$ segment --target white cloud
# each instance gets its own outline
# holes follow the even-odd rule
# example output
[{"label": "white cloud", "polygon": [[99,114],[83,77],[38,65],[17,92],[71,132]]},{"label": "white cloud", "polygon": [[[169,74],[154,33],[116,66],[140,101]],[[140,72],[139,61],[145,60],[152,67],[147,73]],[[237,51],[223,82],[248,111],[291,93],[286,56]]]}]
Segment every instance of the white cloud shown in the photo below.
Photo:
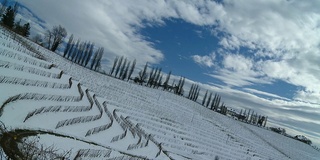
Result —
[{"label": "white cloud", "polygon": [[102,1],[98,0],[88,1],[77,1],[73,0],[67,1],[59,0],[55,1],[41,0],[34,0],[32,1],[21,1],[21,3],[25,5],[35,12],[40,17],[48,22],[47,27],[50,28],[54,25],[62,24],[67,29],[69,33],[73,33],[77,37],[81,37],[81,39],[88,40],[95,42],[97,45],[105,47],[105,52],[114,55],[124,55],[130,59],[139,58],[137,62],[142,64],[147,61],[151,63],[159,63],[164,57],[161,51],[153,48],[153,44],[145,40],[139,33],[139,29],[144,28],[142,21],[146,21],[156,23],[162,23],[162,17],[175,16],[175,11],[162,1],[149,2],[141,1],[126,1],[122,0],[110,1]]},{"label": "white cloud", "polygon": [[188,22],[198,25],[211,25],[216,23],[221,16],[225,14],[223,6],[213,1],[201,0],[200,1],[164,0],[151,1],[139,0],[132,1],[128,0],[112,0],[108,1],[96,0],[87,1],[83,0],[71,0],[67,1],[61,0],[52,1],[48,0],[36,0],[28,1],[18,0],[36,13],[40,18],[44,19],[48,22],[47,27],[50,28],[54,25],[62,24],[70,33],[74,33],[76,37],[83,39],[92,41],[101,46],[104,46],[106,53],[111,53],[113,55],[124,55],[129,58],[139,58],[139,63],[143,64],[147,61],[151,63],[158,63],[163,60],[164,56],[160,51],[154,48],[152,44],[139,34],[139,30],[147,26],[160,25],[164,24],[164,19],[180,18]]},{"label": "white cloud", "polygon": [[251,58],[246,58],[245,56],[238,54],[230,54],[228,53],[223,56],[222,63],[222,68],[219,68],[217,72],[209,74],[208,75],[215,78],[219,79],[229,86],[239,86],[237,87],[253,85],[257,83],[262,84],[271,84],[273,80],[265,76],[265,74],[256,69],[259,67]]},{"label": "white cloud", "polygon": [[245,72],[253,69],[253,63],[252,59],[244,57],[243,55],[237,54],[229,54],[225,55],[222,63],[223,63],[224,68],[232,70],[241,72]]},{"label": "white cloud", "polygon": [[243,88],[243,90],[247,91],[254,94],[254,93],[258,94],[263,95],[274,98],[281,99],[285,100],[290,101],[290,99],[276,95],[277,94],[273,94],[266,92],[260,91],[255,89],[249,88]]},{"label": "white cloud", "polygon": [[320,104],[320,92],[313,91],[315,92],[310,91],[306,91],[300,90],[302,91],[297,91],[294,97],[295,100],[304,101],[310,102],[313,103]]},{"label": "white cloud", "polygon": [[[280,80],[296,86],[302,87],[302,90],[310,96],[303,96],[297,92],[296,98],[305,98],[304,101],[317,102],[313,97],[318,94],[320,90],[317,86],[320,82],[320,66],[318,61],[320,58],[320,51],[319,47],[320,41],[320,11],[314,7],[320,5],[320,1],[296,1],[274,0],[267,1],[243,0],[225,0],[223,3],[223,14],[216,16],[219,26],[219,31],[222,31],[226,34],[221,38],[219,43],[224,49],[238,52],[241,47],[246,47],[252,50],[245,55],[252,55],[252,62],[248,63],[247,62],[235,61],[229,57],[224,57],[224,67],[212,76],[219,79],[228,84],[237,86],[250,85],[257,83],[265,83],[271,80]],[[259,81],[261,75],[265,80]],[[239,69],[242,69],[242,73],[239,73]],[[217,33],[216,29],[212,32]]]},{"label": "white cloud", "polygon": [[212,67],[216,64],[214,64],[215,57],[215,53],[211,53],[210,55],[200,56],[202,55],[194,55],[190,57],[197,63],[197,64],[208,67]]}]

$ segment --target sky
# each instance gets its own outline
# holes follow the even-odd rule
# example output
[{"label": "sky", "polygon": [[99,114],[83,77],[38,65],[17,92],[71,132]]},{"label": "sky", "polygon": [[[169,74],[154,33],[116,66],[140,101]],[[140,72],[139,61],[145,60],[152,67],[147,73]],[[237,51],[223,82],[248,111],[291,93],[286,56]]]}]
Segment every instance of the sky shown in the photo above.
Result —
[{"label": "sky", "polygon": [[320,48],[320,1],[316,0],[216,0],[133,0],[87,0],[34,0],[30,1],[18,0],[23,6],[18,17],[31,23],[32,34],[42,34],[46,29],[56,25],[62,25],[67,29],[68,33],[84,40],[91,41],[105,49],[103,68],[107,68],[112,65],[113,59],[117,56],[124,56],[131,60],[137,59],[137,63],[141,66],[147,62],[153,67],[162,67],[164,72],[186,77],[189,83],[198,83],[202,89],[202,94],[208,89],[213,92],[219,93],[227,106],[237,109],[251,109],[261,114],[269,116],[270,125],[285,127],[290,134],[304,134],[320,146]]}]

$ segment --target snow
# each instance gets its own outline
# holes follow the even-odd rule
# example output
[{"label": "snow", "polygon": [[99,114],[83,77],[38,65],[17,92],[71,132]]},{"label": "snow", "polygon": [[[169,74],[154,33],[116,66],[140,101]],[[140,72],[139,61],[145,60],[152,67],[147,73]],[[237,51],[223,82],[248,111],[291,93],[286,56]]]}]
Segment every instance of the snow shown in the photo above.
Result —
[{"label": "snow", "polygon": [[[71,159],[82,153],[93,153],[87,155],[83,154],[81,158],[86,159],[103,159],[103,155],[112,158],[121,157],[125,159],[134,157],[138,159],[210,159],[252,159],[306,159],[315,160],[320,157],[320,152],[315,150],[311,146],[260,127],[247,124],[209,110],[199,104],[172,93],[146,87],[129,82],[119,80],[90,70],[73,63],[57,54],[40,47],[27,40],[24,40],[36,49],[38,53],[31,53],[19,43],[12,39],[6,31],[2,30],[0,36],[0,99],[1,113],[0,120],[6,125],[9,130],[22,129],[37,131],[42,131],[37,137],[40,143],[48,146],[52,145],[62,150],[71,150]],[[40,53],[46,60],[42,60],[32,57]]]}]

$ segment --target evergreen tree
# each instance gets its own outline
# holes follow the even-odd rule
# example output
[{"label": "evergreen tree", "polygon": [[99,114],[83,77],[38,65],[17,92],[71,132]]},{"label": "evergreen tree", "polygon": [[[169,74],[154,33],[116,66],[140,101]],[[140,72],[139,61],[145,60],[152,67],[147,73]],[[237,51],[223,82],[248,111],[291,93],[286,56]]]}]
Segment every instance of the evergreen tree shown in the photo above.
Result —
[{"label": "evergreen tree", "polygon": [[191,96],[191,100],[195,101],[196,97],[196,95],[198,91],[199,86],[197,85],[195,85],[194,89]]},{"label": "evergreen tree", "polygon": [[204,107],[204,103],[205,104],[208,92],[208,90],[207,90],[203,99],[202,104]]},{"label": "evergreen tree", "polygon": [[193,99],[195,101],[197,101],[199,95],[200,89],[200,88],[197,84],[197,89]]},{"label": "evergreen tree", "polygon": [[84,48],[83,59],[82,57],[81,64],[83,66],[85,66],[85,62],[89,55],[88,53],[90,49],[90,45],[91,45],[89,41],[87,42],[86,43],[86,44]]},{"label": "evergreen tree", "polygon": [[116,78],[121,68],[122,62],[124,57],[122,55],[118,62],[118,63],[116,70],[114,78],[115,76]]},{"label": "evergreen tree", "polygon": [[212,96],[212,92],[211,91],[207,102],[206,107],[208,107],[211,101]]},{"label": "evergreen tree", "polygon": [[129,61],[125,69],[121,79],[123,80],[127,78],[128,74],[128,72],[130,65],[131,62]]},{"label": "evergreen tree", "polygon": [[248,122],[250,117],[249,118],[251,111],[251,109],[249,109],[248,114],[246,118],[247,123]]},{"label": "evergreen tree", "polygon": [[147,73],[148,61],[145,65],[144,69],[142,70],[144,71],[140,71],[138,75],[139,75],[138,80],[140,85],[142,85],[145,81],[147,77]]},{"label": "evergreen tree", "polygon": [[73,63],[77,54],[80,41],[80,39],[78,39],[76,44],[74,45],[71,55],[71,60]]},{"label": "evergreen tree", "polygon": [[21,18],[18,22],[14,23],[13,31],[16,32],[16,33],[21,35],[25,37],[29,37],[30,33],[30,23],[27,23],[23,25],[21,25]]},{"label": "evergreen tree", "polygon": [[213,100],[212,100],[210,109],[212,110],[216,110],[214,109],[216,104],[216,103],[218,96],[217,98],[217,94],[215,94]]},{"label": "evergreen tree", "polygon": [[175,90],[174,89],[175,94],[179,94],[179,86],[181,85],[182,81],[182,77],[180,77],[179,81],[177,86],[174,86]]},{"label": "evergreen tree", "polygon": [[121,77],[122,77],[125,70],[125,68],[127,64],[127,58],[125,58],[125,59],[120,70],[119,79],[121,79]]},{"label": "evergreen tree", "polygon": [[190,87],[189,93],[187,98],[190,99],[191,99],[193,92],[194,88],[194,84],[192,84],[191,89]]},{"label": "evergreen tree", "polygon": [[130,80],[131,78],[131,76],[134,70],[136,63],[136,59],[135,59],[132,64],[131,67],[131,68],[128,75],[128,79],[126,80]]},{"label": "evergreen tree", "polygon": [[7,27],[11,29],[13,29],[14,25],[15,12],[13,7],[9,6],[6,10],[5,14],[2,15],[2,19],[1,20],[2,24],[3,24]]},{"label": "evergreen tree", "polygon": [[117,66],[118,58],[117,56],[114,60],[113,66],[112,67],[110,71],[110,72],[111,77],[114,71],[116,66]]},{"label": "evergreen tree", "polygon": [[82,48],[83,43],[80,41],[77,46],[76,52],[73,60],[75,63],[78,63],[78,59],[82,56],[80,56],[81,50],[81,46]]},{"label": "evergreen tree", "polygon": [[170,79],[171,73],[171,71],[170,71],[166,78],[166,79],[163,85],[163,90],[168,90],[169,88],[169,84],[168,84]]},{"label": "evergreen tree", "polygon": [[25,24],[24,24],[22,32],[22,36],[27,37],[29,37],[30,33],[30,25],[31,24],[27,23]]},{"label": "evergreen tree", "polygon": [[14,24],[13,28],[14,32],[19,34],[22,35],[23,29],[23,27],[21,25],[21,19],[15,23]]},{"label": "evergreen tree", "polygon": [[151,87],[155,77],[155,75],[157,71],[157,70],[158,69],[154,70],[153,66],[149,74],[149,78],[147,83],[148,84],[146,85]]},{"label": "evergreen tree", "polygon": [[221,96],[218,95],[218,97],[215,107],[216,105],[215,109],[218,109],[219,104],[220,106]]},{"label": "evergreen tree", "polygon": [[157,83],[157,89],[161,86],[163,75],[162,73],[161,75],[158,82]]},{"label": "evergreen tree", "polygon": [[268,117],[267,115],[264,121],[263,127],[265,127],[267,122]]},{"label": "evergreen tree", "polygon": [[85,58],[85,53],[88,41],[87,43],[87,41],[82,43],[82,47],[80,49],[80,53],[81,51],[79,59],[78,60],[78,64],[82,65],[83,62]]},{"label": "evergreen tree", "polygon": [[181,95],[183,95],[184,90],[183,89],[184,84],[185,80],[184,76],[183,78],[181,77],[179,81],[178,85],[176,89],[176,94]]},{"label": "evergreen tree", "polygon": [[73,33],[69,38],[67,45],[65,48],[64,52],[63,57],[65,57],[71,48],[73,41]]},{"label": "evergreen tree", "polygon": [[95,62],[94,65],[93,63],[94,67],[93,69],[96,71],[100,71],[99,70],[101,67],[101,62],[104,50],[104,48],[102,47],[97,50],[95,55],[97,55],[93,58],[95,58]]},{"label": "evergreen tree", "polygon": [[162,69],[163,68],[159,68],[157,72],[156,73],[155,77],[153,81],[153,86],[154,88],[159,86],[159,83],[158,83]]},{"label": "evergreen tree", "polygon": [[91,43],[90,48],[88,52],[88,56],[86,58],[84,67],[85,65],[85,68],[88,64],[90,59],[91,59],[93,52],[94,47],[94,43]]},{"label": "evergreen tree", "polygon": [[251,116],[250,121],[249,123],[253,123],[254,119],[254,111],[252,111],[250,118]]},{"label": "evergreen tree", "polygon": [[72,42],[71,46],[66,55],[67,59],[70,59],[72,56],[73,50],[75,46],[75,44],[76,43]]}]

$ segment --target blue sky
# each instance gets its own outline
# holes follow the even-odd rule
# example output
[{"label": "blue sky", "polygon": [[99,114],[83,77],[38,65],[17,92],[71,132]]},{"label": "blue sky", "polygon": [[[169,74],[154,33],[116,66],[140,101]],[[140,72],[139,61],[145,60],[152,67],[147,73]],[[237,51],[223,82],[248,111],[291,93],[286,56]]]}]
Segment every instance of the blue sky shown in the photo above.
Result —
[{"label": "blue sky", "polygon": [[206,55],[211,53],[215,50],[219,48],[218,41],[216,37],[212,36],[209,29],[204,27],[194,25],[178,19],[174,19],[170,20],[165,20],[165,24],[160,26],[148,27],[144,28],[139,32],[149,41],[153,43],[155,48],[162,51],[165,56],[164,60],[160,64],[166,72],[172,70],[172,72],[182,76],[189,77],[196,81],[211,81],[211,77],[204,75],[202,69],[204,70],[209,69],[205,66],[200,66],[193,61],[192,55],[199,54]]},{"label": "blue sky", "polygon": [[[219,68],[223,67],[221,63],[223,60],[223,56],[219,55],[215,55],[214,67],[212,67],[208,64],[197,63],[195,55],[204,56],[212,54],[220,50],[224,50],[224,52],[231,52],[238,53],[245,56],[251,56],[248,52],[252,52],[248,48],[244,47],[237,49],[225,50],[219,43],[219,38],[223,36],[224,33],[219,33],[222,35],[213,35],[211,32],[217,27],[213,26],[199,26],[177,19],[168,19],[170,20],[165,20],[164,25],[147,27],[140,30],[140,34],[144,36],[146,40],[153,43],[154,47],[162,52],[165,56],[164,60],[158,65],[166,72],[172,71],[178,75],[190,78],[192,80],[204,83],[214,83],[220,85],[229,85],[220,79],[207,75],[210,74],[219,74]],[[261,84],[257,83],[248,86],[258,90],[274,94],[290,99],[294,98],[294,92],[297,88],[297,87],[281,80],[274,80],[272,84]],[[241,90],[241,87],[233,86],[234,87]],[[266,95],[258,94],[260,96],[266,97]]]},{"label": "blue sky", "polygon": [[[201,0],[158,0],[154,1],[138,0],[110,0],[106,1],[96,0],[87,1],[83,0],[55,0],[38,0],[26,1],[20,0],[18,1],[29,9],[22,9],[20,16],[23,20],[32,22],[32,33],[43,34],[45,27],[50,28],[55,25],[63,25],[67,31],[82,39],[93,41],[96,45],[105,47],[105,54],[103,67],[107,69],[115,56],[124,56],[130,59],[136,59],[141,68],[147,61],[154,66],[162,67],[165,72],[172,70],[174,75],[187,77],[189,84],[197,82],[203,89],[203,93],[207,89],[221,95],[227,105],[236,109],[252,109],[259,113],[270,115],[270,125],[283,126],[292,134],[303,134],[320,144],[319,140],[320,134],[318,129],[320,124],[320,64],[320,12],[318,8],[320,1],[314,0],[305,1],[295,0],[266,0],[262,1],[250,0],[223,0],[219,1]],[[29,8],[34,14],[30,14]]]}]

